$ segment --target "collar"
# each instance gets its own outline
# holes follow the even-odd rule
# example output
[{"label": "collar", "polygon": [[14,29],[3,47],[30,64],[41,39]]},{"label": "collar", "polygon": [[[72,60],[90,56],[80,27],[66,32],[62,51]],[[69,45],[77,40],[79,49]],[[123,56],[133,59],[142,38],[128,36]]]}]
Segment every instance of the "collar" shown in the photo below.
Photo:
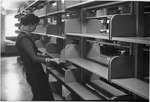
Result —
[{"label": "collar", "polygon": [[21,32],[23,32],[28,35],[29,35],[30,32],[25,30],[21,30]]}]

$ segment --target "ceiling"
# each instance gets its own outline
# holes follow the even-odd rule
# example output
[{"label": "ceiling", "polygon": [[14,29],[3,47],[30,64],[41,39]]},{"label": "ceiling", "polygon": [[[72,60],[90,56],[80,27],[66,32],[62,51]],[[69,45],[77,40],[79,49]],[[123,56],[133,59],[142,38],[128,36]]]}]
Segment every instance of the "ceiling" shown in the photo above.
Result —
[{"label": "ceiling", "polygon": [[6,10],[18,10],[18,9],[22,4],[27,2],[29,0],[1,0],[1,6]]}]

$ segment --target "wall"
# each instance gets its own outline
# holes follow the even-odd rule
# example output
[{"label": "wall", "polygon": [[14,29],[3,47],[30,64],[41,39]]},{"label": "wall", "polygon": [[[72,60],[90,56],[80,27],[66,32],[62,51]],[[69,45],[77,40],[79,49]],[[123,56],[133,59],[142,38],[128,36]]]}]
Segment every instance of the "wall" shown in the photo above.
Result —
[{"label": "wall", "polygon": [[[6,12],[8,13],[6,15],[2,15],[1,13],[1,17],[0,18],[1,18],[0,22],[1,26],[0,24],[1,28],[0,30],[1,32],[1,53],[4,53],[5,51],[5,17],[10,14],[17,14],[17,11],[15,10],[7,10]],[[15,18],[14,17],[14,19],[15,19]]]},{"label": "wall", "polygon": [[1,31],[0,29],[1,33],[1,53],[5,52],[5,46],[4,42],[5,38],[5,16],[1,14],[1,18],[0,22],[1,26]]}]

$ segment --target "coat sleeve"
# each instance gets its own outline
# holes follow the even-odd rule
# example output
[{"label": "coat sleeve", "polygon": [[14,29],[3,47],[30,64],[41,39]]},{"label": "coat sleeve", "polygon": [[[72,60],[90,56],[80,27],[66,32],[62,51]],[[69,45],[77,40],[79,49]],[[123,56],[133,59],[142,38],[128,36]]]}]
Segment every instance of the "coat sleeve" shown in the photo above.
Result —
[{"label": "coat sleeve", "polygon": [[25,37],[23,37],[21,43],[22,48],[24,49],[34,62],[45,62],[45,56],[39,56],[35,50],[34,50],[32,42],[27,38]]}]

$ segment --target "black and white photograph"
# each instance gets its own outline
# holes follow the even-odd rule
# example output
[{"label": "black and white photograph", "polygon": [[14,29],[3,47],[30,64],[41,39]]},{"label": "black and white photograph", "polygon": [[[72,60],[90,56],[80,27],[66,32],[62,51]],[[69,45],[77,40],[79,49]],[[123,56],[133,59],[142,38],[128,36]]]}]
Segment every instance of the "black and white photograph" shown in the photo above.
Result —
[{"label": "black and white photograph", "polygon": [[115,102],[149,102],[149,90],[150,48],[150,0],[141,1],[135,0],[131,1],[123,0],[50,0],[0,0],[0,30],[1,46],[0,53],[1,51],[0,61],[0,101],[9,101],[13,102],[18,101],[56,101],[60,102],[64,101],[73,101],[106,102],[110,101]]}]

